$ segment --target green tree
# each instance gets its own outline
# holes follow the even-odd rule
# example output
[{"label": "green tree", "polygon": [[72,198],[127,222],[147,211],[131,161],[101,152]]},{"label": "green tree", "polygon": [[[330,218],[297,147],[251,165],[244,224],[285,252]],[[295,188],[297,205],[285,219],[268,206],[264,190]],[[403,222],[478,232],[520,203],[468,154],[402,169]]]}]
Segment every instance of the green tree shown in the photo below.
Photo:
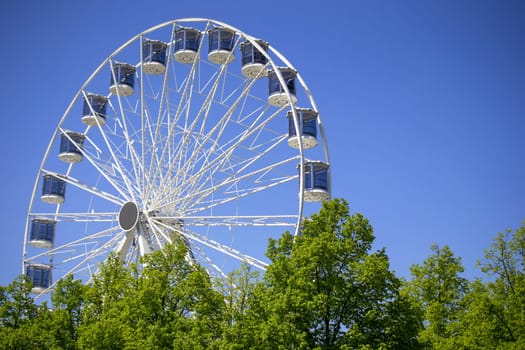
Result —
[{"label": "green tree", "polygon": [[47,333],[47,320],[49,315],[49,311],[45,303],[40,306],[36,305],[31,295],[32,284],[26,276],[21,275],[16,278],[6,287],[0,287],[0,349],[48,349],[52,340]]},{"label": "green tree", "polygon": [[47,325],[45,327],[47,334],[53,339],[49,342],[56,348],[63,349],[77,349],[78,329],[82,322],[81,318],[85,297],[85,287],[80,280],[74,280],[71,274],[58,281],[51,296],[53,306],[53,310],[47,315],[37,322]]},{"label": "green tree", "polygon": [[6,287],[0,286],[0,327],[6,327],[15,329],[28,322],[37,315],[37,307],[31,295],[32,284],[25,276],[21,275],[16,278]]},{"label": "green tree", "polygon": [[[142,339],[149,339],[149,348],[161,348],[172,347],[178,349],[206,349],[216,347],[221,334],[224,312],[224,296],[213,288],[210,277],[202,267],[193,263],[188,258],[188,247],[181,241],[173,246],[169,245],[162,250],[145,257],[145,267],[139,280],[138,293],[136,300],[139,304],[135,309],[140,311],[138,319],[146,322],[139,327],[141,331],[134,333]],[[140,336],[140,332],[146,333]]]},{"label": "green tree", "polygon": [[503,233],[498,233],[489,249],[485,250],[485,258],[479,263],[481,270],[487,274],[487,281],[476,280],[472,284],[471,291],[465,301],[465,311],[462,319],[463,327],[462,339],[465,346],[471,349],[525,349],[525,226],[522,227],[514,231],[508,230]]},{"label": "green tree", "polygon": [[389,268],[389,261],[384,249],[370,253],[374,238],[372,228],[367,219],[360,214],[349,215],[348,203],[340,198],[324,203],[319,213],[304,221],[301,236],[295,237],[287,231],[279,240],[271,240],[267,253],[272,262],[264,277],[265,289],[261,299],[265,307],[261,309],[261,318],[265,323],[261,328],[261,342],[266,348],[279,349],[299,348],[306,349],[347,349],[372,348],[395,349],[402,347],[409,349],[416,345],[414,319],[409,316],[410,306],[399,294],[400,281]]},{"label": "green tree", "polygon": [[407,292],[418,306],[423,322],[423,327],[419,335],[420,342],[429,348],[438,349],[457,349],[456,339],[458,330],[459,316],[462,309],[461,301],[467,291],[468,281],[459,275],[464,271],[460,257],[455,257],[451,249],[447,246],[440,248],[436,243],[431,246],[432,253],[421,265],[412,265],[410,269],[412,276],[411,280],[406,284]]},{"label": "green tree", "polygon": [[223,321],[224,300],[222,295],[213,288],[210,278],[203,268],[186,259],[188,251],[184,243],[178,242],[173,245],[166,245],[163,250],[144,256],[142,260],[143,268],[140,272],[134,267],[126,268],[116,256],[111,256],[94,278],[92,285],[88,286],[79,329],[78,343],[80,349],[206,349],[217,347],[220,338]]},{"label": "green tree", "polygon": [[126,328],[133,316],[129,313],[128,301],[136,286],[136,280],[131,270],[125,267],[120,259],[115,254],[111,254],[104,264],[100,264],[98,273],[93,278],[92,283],[86,286],[81,316],[82,321],[77,329],[78,339],[77,344],[80,349],[124,349],[126,341],[126,334],[132,332]]},{"label": "green tree", "polygon": [[260,344],[257,336],[260,324],[258,308],[262,307],[258,297],[262,288],[259,271],[252,271],[248,264],[242,264],[240,268],[232,272],[224,279],[220,285],[221,292],[224,296],[225,302],[223,331],[220,344],[220,349],[256,349]]}]

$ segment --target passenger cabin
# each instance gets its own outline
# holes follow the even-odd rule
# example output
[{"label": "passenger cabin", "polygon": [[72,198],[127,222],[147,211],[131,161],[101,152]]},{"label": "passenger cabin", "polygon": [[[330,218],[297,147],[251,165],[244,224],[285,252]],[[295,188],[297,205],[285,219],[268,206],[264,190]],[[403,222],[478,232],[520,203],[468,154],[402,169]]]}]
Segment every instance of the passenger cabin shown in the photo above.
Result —
[{"label": "passenger cabin", "polygon": [[110,91],[113,95],[122,96],[131,96],[134,92],[134,88],[136,68],[132,65],[126,63],[116,62],[112,64],[112,69],[110,83]]},{"label": "passenger cabin", "polygon": [[[264,53],[259,50],[256,46],[249,41],[246,41],[241,43],[240,47],[241,51],[241,65],[242,63],[241,73],[247,78],[258,78],[263,77],[267,75],[266,65],[268,60]],[[261,40],[256,40],[256,44],[263,50],[266,52],[268,47],[268,43]]]},{"label": "passenger cabin", "polygon": [[81,120],[84,124],[90,126],[105,125],[106,121],[106,112],[108,100],[105,96],[94,94],[89,94],[84,98],[83,107],[83,112]]},{"label": "passenger cabin", "polygon": [[180,28],[175,31],[175,38],[174,57],[177,62],[182,63],[193,63],[197,55],[199,49],[201,36],[201,31],[191,28]]},{"label": "passenger cabin", "polygon": [[293,110],[288,111],[287,116],[289,124],[289,130],[288,145],[294,148],[299,148],[299,142],[302,142],[302,147],[305,149],[310,149],[318,145],[317,136],[317,120],[318,114],[315,110],[306,108],[296,108],[295,111],[298,117],[299,135],[297,134],[293,116]]},{"label": "passenger cabin", "polygon": [[60,160],[70,163],[76,163],[81,161],[83,157],[82,153],[82,149],[85,138],[86,135],[76,132],[69,131],[61,134],[60,150],[59,157]]},{"label": "passenger cabin", "polygon": [[[291,99],[291,103],[294,104],[297,102],[295,84],[296,71],[290,68],[286,67],[279,67],[278,71],[270,70],[268,74],[269,91],[268,102],[271,105],[278,107],[289,105],[290,103],[288,96],[285,90],[285,86],[287,87]],[[283,80],[285,85],[282,85],[279,79],[279,73]]]},{"label": "passenger cabin", "polygon": [[304,201],[311,202],[321,202],[330,199],[329,172],[329,164],[321,161],[305,161],[304,182]]},{"label": "passenger cabin", "polygon": [[53,204],[62,204],[65,200],[65,193],[66,185],[65,181],[55,176],[50,174],[43,175],[43,182],[41,200],[46,203]]},{"label": "passenger cabin", "polygon": [[216,64],[228,64],[234,61],[235,57],[233,53],[233,49],[235,36],[235,32],[225,28],[215,28],[208,31],[209,43],[208,48],[209,46],[208,59],[209,61]]},{"label": "passenger cabin", "polygon": [[54,244],[55,231],[56,225],[56,221],[50,219],[44,218],[36,218],[31,220],[29,243],[33,246],[39,248],[52,248]]},{"label": "passenger cabin", "polygon": [[167,43],[160,41],[156,40],[144,39],[142,43],[142,71],[147,74],[162,74],[166,71]]},{"label": "passenger cabin", "polygon": [[26,266],[26,275],[32,284],[32,288],[31,292],[35,294],[39,294],[43,292],[49,288],[51,284],[51,266],[44,264],[31,264]]}]

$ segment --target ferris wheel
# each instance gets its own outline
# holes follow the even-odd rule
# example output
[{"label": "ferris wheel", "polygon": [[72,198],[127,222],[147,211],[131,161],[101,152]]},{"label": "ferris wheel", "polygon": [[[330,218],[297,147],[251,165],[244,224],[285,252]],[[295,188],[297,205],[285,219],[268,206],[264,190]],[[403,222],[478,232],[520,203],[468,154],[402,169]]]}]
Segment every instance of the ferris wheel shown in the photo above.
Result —
[{"label": "ferris wheel", "polygon": [[52,290],[57,281],[70,273],[87,284],[110,253],[116,254],[127,264],[138,263],[141,256],[160,249],[169,242],[180,238],[189,249],[188,259],[204,266],[211,275],[223,276],[241,261],[264,271],[267,265],[264,255],[268,237],[277,237],[286,230],[299,235],[302,217],[309,202],[319,202],[330,198],[330,167],[326,137],[314,99],[300,74],[283,55],[266,42],[219,21],[199,18],[187,18],[170,21],[151,28],[135,36],[107,57],[79,89],[61,118],[45,151],[35,182],[27,214],[23,252],[23,271],[33,283],[33,292],[38,297]]}]

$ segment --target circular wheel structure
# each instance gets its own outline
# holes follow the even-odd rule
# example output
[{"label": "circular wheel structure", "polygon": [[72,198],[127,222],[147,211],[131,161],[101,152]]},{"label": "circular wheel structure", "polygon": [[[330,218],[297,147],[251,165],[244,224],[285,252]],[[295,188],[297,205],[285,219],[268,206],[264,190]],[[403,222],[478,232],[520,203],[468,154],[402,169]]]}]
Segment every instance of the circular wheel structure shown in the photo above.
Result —
[{"label": "circular wheel structure", "polygon": [[140,262],[140,256],[160,249],[178,237],[189,247],[188,259],[204,266],[211,275],[223,276],[242,262],[263,270],[267,265],[264,254],[268,238],[278,236],[287,230],[298,235],[307,203],[325,200],[330,197],[330,171],[327,143],[315,102],[300,74],[283,55],[266,42],[219,21],[197,18],[172,20],[151,28],[135,36],[112,53],[90,76],[75,95],[59,122],[46,150],[38,172],[28,210],[23,249],[23,272],[31,279],[36,298],[52,290],[58,280],[69,273],[87,283],[112,251],[127,264]]}]

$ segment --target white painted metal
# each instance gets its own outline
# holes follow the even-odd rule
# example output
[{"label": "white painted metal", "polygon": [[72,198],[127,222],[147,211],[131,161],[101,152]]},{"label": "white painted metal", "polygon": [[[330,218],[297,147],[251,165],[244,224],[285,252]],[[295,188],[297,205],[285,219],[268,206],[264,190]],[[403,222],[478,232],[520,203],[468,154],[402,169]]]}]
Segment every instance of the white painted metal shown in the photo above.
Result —
[{"label": "white painted metal", "polygon": [[[288,67],[298,71],[272,46],[263,51],[254,37],[222,22],[200,18],[189,18],[166,22],[138,34],[108,56],[79,89],[60,120],[44,154],[33,189],[27,216],[23,253],[23,269],[32,264],[46,264],[52,267],[54,280],[49,290],[39,291],[41,295],[53,288],[57,280],[68,274],[89,282],[101,263],[113,252],[126,263],[138,262],[142,255],[158,250],[179,236],[191,250],[190,259],[203,265],[212,274],[223,276],[236,265],[229,260],[241,261],[263,270],[267,267],[264,255],[268,237],[279,237],[286,229],[298,235],[304,209],[304,141],[289,147],[287,113],[291,109],[296,130],[300,130],[295,104],[317,110],[312,95],[298,72],[296,78],[296,95],[290,94],[277,67]],[[142,40],[145,36],[168,43],[165,69],[149,75],[151,67],[143,62],[130,62],[130,57],[142,57]],[[85,137],[81,152],[83,161],[75,164],[57,161],[56,145],[65,130],[80,130]],[[230,57],[207,56],[207,31],[218,26],[232,30],[237,37]],[[56,221],[55,241],[53,247],[33,247],[29,241],[30,222],[37,217]],[[173,32],[188,25],[202,32],[198,53],[187,59],[183,51],[175,57]],[[249,41],[269,59],[264,69],[246,77],[242,70],[239,48],[242,41]],[[66,182],[65,201],[42,205],[40,198],[40,180],[43,174],[51,174]],[[115,62],[129,62],[137,67],[133,94],[123,86],[108,87],[109,73]],[[79,109],[88,93],[97,93],[108,97],[106,119],[93,116],[83,120]],[[281,107],[269,105],[267,81],[261,78],[269,68],[274,70],[283,88]],[[316,147],[306,150],[314,153],[314,158],[329,162],[327,144],[322,124],[318,118],[320,139]],[[123,230],[118,218],[126,205],[136,206],[138,213]]]}]

